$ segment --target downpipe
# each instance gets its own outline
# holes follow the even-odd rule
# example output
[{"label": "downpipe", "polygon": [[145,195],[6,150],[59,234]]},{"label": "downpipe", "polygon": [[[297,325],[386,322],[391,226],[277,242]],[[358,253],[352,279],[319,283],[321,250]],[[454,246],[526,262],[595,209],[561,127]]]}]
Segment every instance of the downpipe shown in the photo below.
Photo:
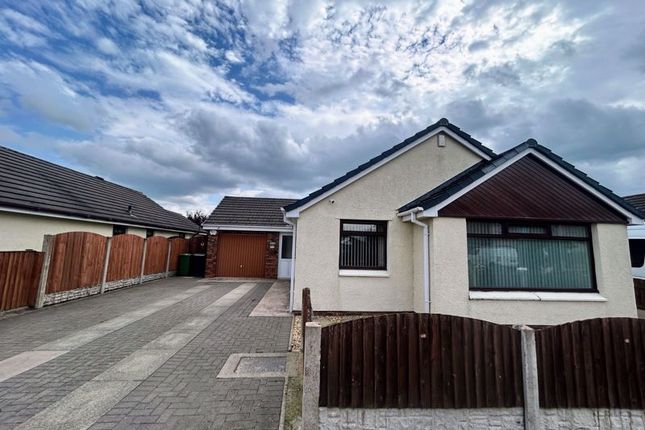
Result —
[{"label": "downpipe", "polygon": [[423,265],[424,297],[424,313],[430,313],[430,307],[431,303],[430,296],[429,269],[429,229],[428,225],[424,223],[419,221],[416,216],[416,212],[410,212],[410,220],[412,223],[422,227],[423,229]]}]

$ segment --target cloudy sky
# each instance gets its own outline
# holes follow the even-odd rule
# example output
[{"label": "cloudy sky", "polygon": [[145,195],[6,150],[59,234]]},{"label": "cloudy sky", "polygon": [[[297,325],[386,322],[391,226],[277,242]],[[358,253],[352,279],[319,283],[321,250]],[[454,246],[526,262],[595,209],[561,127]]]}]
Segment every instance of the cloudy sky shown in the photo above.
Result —
[{"label": "cloudy sky", "polygon": [[533,137],[621,195],[645,191],[645,1],[436,1],[346,1],[304,0],[211,2],[195,0],[85,0],[74,3],[0,0],[0,144],[144,191],[172,210],[212,209],[223,195],[302,196],[444,116],[498,152]]}]

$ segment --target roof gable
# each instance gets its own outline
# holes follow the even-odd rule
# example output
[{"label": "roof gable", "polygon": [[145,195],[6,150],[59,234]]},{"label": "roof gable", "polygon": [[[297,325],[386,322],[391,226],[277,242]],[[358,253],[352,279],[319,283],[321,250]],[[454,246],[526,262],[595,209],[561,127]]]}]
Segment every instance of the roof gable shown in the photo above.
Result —
[{"label": "roof gable", "polygon": [[287,229],[291,227],[284,222],[284,217],[281,208],[296,201],[295,199],[273,198],[243,197],[225,196],[222,200],[210,215],[208,219],[204,224],[204,228],[209,229],[216,229],[223,226],[283,228]]},{"label": "roof gable", "polygon": [[547,148],[538,144],[534,139],[530,139],[525,142],[503,153],[488,161],[483,161],[462,172],[434,189],[403,206],[399,210],[399,215],[403,216],[412,211],[423,210],[425,216],[439,216],[441,210],[482,183],[490,179],[526,156],[533,155],[549,168],[549,175],[554,171],[571,183],[575,184],[578,188],[593,196],[596,200],[620,215],[630,223],[642,223],[644,215],[622,199],[555,154]]},{"label": "roof gable", "polygon": [[559,221],[625,223],[627,218],[551,169],[533,155],[527,155],[438,211],[439,216],[498,219],[526,219]]},{"label": "roof gable", "polygon": [[449,135],[457,141],[486,160],[492,158],[495,154],[494,152],[450,122],[446,118],[440,120],[375,157],[303,198],[285,207],[289,216],[297,216],[297,211],[303,210],[351,183],[371,171],[390,161],[420,143],[439,133],[443,132]]},{"label": "roof gable", "polygon": [[108,222],[119,224],[138,225],[152,228],[196,232],[200,230],[198,226],[179,214],[166,210],[141,192],[89,175],[58,165],[0,146],[0,206],[9,209]]}]

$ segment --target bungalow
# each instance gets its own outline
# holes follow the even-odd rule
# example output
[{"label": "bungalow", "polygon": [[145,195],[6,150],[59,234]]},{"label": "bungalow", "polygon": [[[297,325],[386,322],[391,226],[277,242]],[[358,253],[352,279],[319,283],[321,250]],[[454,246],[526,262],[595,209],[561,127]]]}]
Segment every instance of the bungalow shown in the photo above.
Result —
[{"label": "bungalow", "polygon": [[159,235],[167,237],[191,235],[200,231],[199,227],[181,215],[167,210],[140,192],[105,180],[97,176],[92,176],[0,146],[0,251],[15,251],[29,249],[41,249],[44,235],[76,231],[92,232],[107,236],[128,233],[144,237]]},{"label": "bungalow", "polygon": [[447,120],[443,119],[304,198],[284,206],[285,224],[293,224],[294,268],[291,280],[291,306],[300,310],[301,289],[309,286],[315,309],[333,311],[409,311],[442,313],[489,320],[500,323],[552,324],[593,317],[636,316],[627,239],[627,225],[643,224],[643,214],[532,139],[498,155]]}]

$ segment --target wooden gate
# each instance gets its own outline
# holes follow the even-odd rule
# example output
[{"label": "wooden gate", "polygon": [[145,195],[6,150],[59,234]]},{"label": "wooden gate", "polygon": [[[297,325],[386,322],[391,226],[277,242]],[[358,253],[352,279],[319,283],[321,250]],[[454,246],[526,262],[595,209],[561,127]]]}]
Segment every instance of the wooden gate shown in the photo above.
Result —
[{"label": "wooden gate", "polygon": [[216,271],[218,277],[239,277],[260,278],[264,277],[267,240],[266,234],[219,233],[217,254]]}]

